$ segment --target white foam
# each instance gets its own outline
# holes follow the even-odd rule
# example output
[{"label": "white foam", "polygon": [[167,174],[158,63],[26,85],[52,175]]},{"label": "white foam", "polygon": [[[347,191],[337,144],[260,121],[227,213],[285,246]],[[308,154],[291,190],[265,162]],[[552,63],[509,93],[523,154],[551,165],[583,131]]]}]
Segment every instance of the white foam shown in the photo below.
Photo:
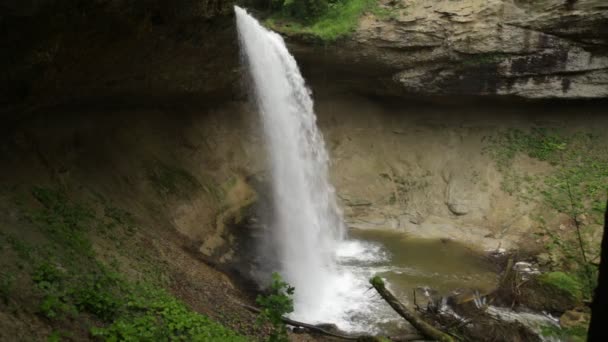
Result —
[{"label": "white foam", "polygon": [[377,243],[368,242],[357,240],[346,240],[338,244],[336,252],[336,257],[340,263],[356,262],[359,264],[375,264],[389,261],[390,257],[389,253],[383,249],[381,245]]},{"label": "white foam", "polygon": [[[375,275],[399,270],[401,268],[385,265],[390,261],[389,254],[378,244],[357,240],[346,240],[339,244],[337,251],[338,263],[336,270],[327,286],[328,290],[332,295],[318,311],[316,316],[312,319],[312,323],[333,323],[340,329],[348,332],[379,333],[379,326],[383,323],[393,323],[397,326],[403,322],[379,296],[369,283],[369,279]],[[292,318],[297,319],[312,318],[308,317],[302,317],[296,314]]]}]

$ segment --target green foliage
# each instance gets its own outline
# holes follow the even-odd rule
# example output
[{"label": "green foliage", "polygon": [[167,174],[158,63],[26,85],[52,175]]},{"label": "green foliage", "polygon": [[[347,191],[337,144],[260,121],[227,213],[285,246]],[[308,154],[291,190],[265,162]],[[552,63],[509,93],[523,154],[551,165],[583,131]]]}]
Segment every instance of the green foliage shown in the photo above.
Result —
[{"label": "green foliage", "polygon": [[259,318],[260,323],[264,322],[269,323],[273,326],[273,332],[268,340],[271,342],[283,342],[287,341],[287,331],[282,319],[284,315],[293,311],[293,300],[291,297],[296,289],[283,281],[279,274],[275,272],[272,275],[272,281],[269,294],[265,296],[258,296],[256,300],[257,304],[262,308]]},{"label": "green foliage", "polygon": [[76,314],[73,306],[66,302],[65,298],[54,295],[49,294],[44,297],[39,307],[40,313],[44,316],[49,319],[55,319],[64,318],[68,314]]},{"label": "green foliage", "polygon": [[61,332],[57,331],[53,331],[49,336],[48,335],[47,342],[58,342],[62,341],[62,336]]},{"label": "green foliage", "polygon": [[119,316],[110,326],[101,328],[96,327],[91,330],[93,336],[100,337],[110,341],[140,341],[144,340],[159,341],[246,341],[245,338],[199,314],[192,311],[165,291],[146,284],[137,284],[132,286],[126,298],[125,313]]},{"label": "green foliage", "polygon": [[560,161],[560,155],[555,152],[564,151],[569,141],[554,130],[540,127],[534,127],[528,132],[517,129],[510,129],[493,137],[485,137],[490,144],[487,150],[494,158],[502,172],[509,167],[514,157],[519,153],[525,154],[533,158],[549,162],[555,165]]},{"label": "green foliage", "polygon": [[556,288],[562,291],[573,299],[580,300],[582,299],[582,290],[583,288],[579,282],[573,277],[563,272],[549,272],[541,275],[538,279],[542,284]]},{"label": "green foliage", "polygon": [[550,338],[553,340],[563,341],[578,342],[583,342],[587,341],[587,336],[588,328],[584,326],[580,325],[572,327],[566,328],[559,328],[561,327],[550,325],[552,326],[545,326],[541,327],[541,334],[546,337]]},{"label": "green foliage", "polygon": [[375,0],[344,0],[344,1],[337,3],[336,6],[332,7],[311,26],[311,33],[327,41],[332,41],[349,34],[355,30],[360,16],[375,3]]},{"label": "green foliage", "polygon": [[66,287],[67,273],[50,262],[43,262],[37,266],[32,275],[32,279],[36,287],[43,295],[39,308],[40,313],[47,318],[51,319],[62,318],[66,315],[71,314],[75,312],[75,307],[70,303],[69,296],[69,292]]},{"label": "green foliage", "polygon": [[[570,235],[547,228],[543,218],[539,216],[539,222],[544,229],[543,235],[549,237],[548,250],[561,253],[562,257],[555,266],[568,269],[585,284],[584,295],[590,297],[597,278],[597,269],[587,261],[596,259],[599,254],[599,244],[594,243],[592,235],[593,231],[592,226],[599,227],[603,219],[608,185],[608,151],[600,136],[580,132],[568,133],[554,129],[536,127],[528,131],[513,129],[503,132],[497,136],[488,138],[489,144],[486,150],[495,159],[498,168],[503,174],[502,189],[526,202],[539,201],[542,205],[570,216],[575,229]],[[511,167],[514,159],[519,153],[538,160],[545,161],[553,166],[553,171],[541,177],[520,174]]]},{"label": "green foliage", "polygon": [[[36,227],[41,243],[33,247],[21,239],[3,233],[0,237],[29,265],[32,287],[31,291],[39,301],[39,314],[49,320],[60,323],[81,318],[87,323],[96,322],[102,326],[90,326],[91,334],[100,338],[112,341],[246,341],[234,332],[189,309],[177,299],[160,287],[156,277],[162,271],[150,272],[138,283],[117,272],[118,267],[110,268],[98,260],[90,238],[109,221],[113,229],[120,226],[126,229],[134,229],[134,219],[128,212],[114,207],[103,201],[103,214],[98,214],[88,205],[73,202],[65,193],[47,188],[35,188],[31,195],[41,204],[38,209],[26,211],[23,215]],[[54,333],[49,336],[48,341],[60,340],[62,334]],[[4,295],[3,287],[0,281],[0,295]],[[7,297],[10,290],[7,286]]]},{"label": "green foliage", "polygon": [[48,289],[54,286],[59,283],[63,280],[65,276],[64,272],[51,263],[45,262],[39,265],[32,276],[33,280],[39,288],[44,289]]},{"label": "green foliage", "polygon": [[[316,15],[303,18],[295,18],[291,16],[285,16],[282,12],[276,13],[265,23],[274,29],[288,33],[293,33],[308,34],[318,38],[324,41],[333,41],[349,34],[355,30],[360,16],[366,11],[372,9],[378,0],[339,0],[328,2],[324,10],[315,12]],[[292,1],[297,2],[297,0]]]},{"label": "green foliage", "polygon": [[73,289],[73,298],[75,305],[80,311],[89,312],[104,321],[111,321],[116,316],[120,309],[125,285],[123,280],[116,274],[109,271],[101,265],[99,265],[99,272],[87,274],[80,280],[78,286]]},{"label": "green foliage", "polygon": [[326,11],[331,3],[333,5],[337,1],[319,0],[272,0],[272,6],[275,11],[280,11],[281,15],[303,21],[308,21],[317,17]]},{"label": "green foliage", "polygon": [[66,251],[71,252],[75,255],[90,254],[92,250],[90,242],[86,237],[86,233],[91,225],[94,217],[93,212],[90,208],[68,201],[66,196],[63,192],[50,189],[36,187],[32,192],[33,196],[42,204],[43,208],[29,216],[30,220],[44,230],[47,236],[54,240],[63,248],[67,248]]}]

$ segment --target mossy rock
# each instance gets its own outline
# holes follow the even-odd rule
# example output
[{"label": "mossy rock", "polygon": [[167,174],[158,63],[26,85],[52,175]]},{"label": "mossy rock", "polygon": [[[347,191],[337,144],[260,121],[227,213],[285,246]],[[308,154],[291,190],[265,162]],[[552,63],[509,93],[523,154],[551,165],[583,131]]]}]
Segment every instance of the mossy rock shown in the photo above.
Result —
[{"label": "mossy rock", "polygon": [[563,272],[549,272],[532,279],[528,282],[522,285],[521,289],[520,303],[532,309],[539,310],[543,310],[555,313],[562,313],[579,305],[582,300],[582,286],[575,278]]},{"label": "mossy rock", "polygon": [[553,340],[565,341],[570,342],[583,342],[587,341],[587,337],[588,329],[586,325],[578,325],[573,327],[562,328],[555,326],[545,326],[541,328],[541,334],[546,338]]},{"label": "mossy rock", "polygon": [[572,298],[579,300],[583,299],[582,298],[582,286],[576,279],[569,275],[563,272],[549,272],[541,275],[538,279],[544,285],[553,287],[562,291]]}]

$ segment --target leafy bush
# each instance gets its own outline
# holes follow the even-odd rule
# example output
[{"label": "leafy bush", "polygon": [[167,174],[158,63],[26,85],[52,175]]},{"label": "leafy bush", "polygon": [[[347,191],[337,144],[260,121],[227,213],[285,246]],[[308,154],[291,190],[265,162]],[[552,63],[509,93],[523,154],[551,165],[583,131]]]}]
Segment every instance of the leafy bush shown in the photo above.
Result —
[{"label": "leafy bush", "polygon": [[[358,20],[365,11],[373,8],[377,0],[336,0],[332,1],[328,1],[326,5],[320,3],[313,6],[308,10],[303,10],[301,15],[296,15],[281,10],[269,19],[266,24],[272,28],[281,31],[286,32],[310,34],[324,41],[333,41],[350,33],[357,27]],[[296,2],[299,0],[291,0],[290,1]]]},{"label": "leafy bush", "polygon": [[69,297],[69,291],[66,287],[67,274],[52,263],[44,262],[35,269],[32,278],[38,290],[42,292],[43,297],[39,307],[39,312],[48,319],[57,319],[62,318],[66,315],[75,313],[76,309],[71,303]]},{"label": "leafy bush", "polygon": [[65,299],[57,295],[53,294],[48,294],[43,298],[42,302],[39,307],[40,313],[44,316],[49,319],[53,319],[62,318],[67,314],[75,314],[75,308],[71,305],[67,303]]},{"label": "leafy bush", "polygon": [[113,322],[109,327],[101,328],[95,328],[91,330],[92,335],[112,341],[139,341],[143,340],[160,341],[246,341],[245,338],[205,317],[190,310],[183,304],[163,290],[144,284],[138,284],[132,288],[127,299],[126,312]]},{"label": "leafy bush", "polygon": [[[104,212],[96,215],[92,207],[71,201],[65,193],[47,188],[35,188],[32,194],[42,205],[39,209],[29,211],[24,214],[44,237],[45,243],[41,243],[34,248],[18,238],[8,236],[5,242],[32,265],[31,278],[36,295],[40,295],[39,313],[47,319],[60,322],[66,319],[78,319],[82,313],[89,314],[85,322],[90,323],[89,317],[96,317],[105,327],[90,327],[91,335],[112,341],[244,341],[245,338],[206,317],[191,310],[184,304],[161,288],[154,278],[159,274],[147,275],[142,282],[136,283],[99,261],[93,249],[89,234],[94,234],[106,222],[134,230],[134,221],[129,213],[104,203]],[[53,334],[48,338],[57,340],[62,337],[58,334]]]},{"label": "leafy bush", "polygon": [[259,322],[264,323],[264,322],[269,323],[273,326],[273,332],[268,340],[271,342],[282,342],[287,341],[287,331],[285,325],[282,320],[282,317],[286,314],[293,312],[293,300],[291,297],[296,289],[285,282],[284,282],[279,274],[275,272],[272,275],[272,282],[269,290],[269,294],[265,296],[258,296],[256,300],[257,304],[262,308],[259,318]]},{"label": "leafy bush", "polygon": [[272,3],[273,10],[282,12],[280,13],[285,16],[304,21],[309,21],[319,16],[327,10],[329,2],[326,0],[273,0]]},{"label": "leafy bush", "polygon": [[91,313],[105,321],[111,321],[116,315],[121,305],[121,299],[119,296],[120,288],[116,288],[117,283],[105,274],[96,274],[86,280],[74,290],[74,299],[76,306],[79,310]]}]

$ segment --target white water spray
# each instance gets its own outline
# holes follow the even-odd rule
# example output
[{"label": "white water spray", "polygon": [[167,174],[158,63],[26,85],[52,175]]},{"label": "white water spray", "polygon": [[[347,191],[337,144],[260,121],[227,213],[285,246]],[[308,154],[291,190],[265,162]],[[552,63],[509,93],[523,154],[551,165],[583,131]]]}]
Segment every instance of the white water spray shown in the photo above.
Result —
[{"label": "white water spray", "polygon": [[273,246],[278,252],[282,276],[296,289],[294,300],[295,308],[294,317],[310,320],[318,320],[335,294],[331,289],[336,270],[335,251],[344,234],[345,228],[335,198],[334,190],[328,180],[328,157],[321,134],[317,128],[312,98],[294,58],[289,53],[281,36],[264,28],[242,8],[235,7],[237,25],[240,43],[250,72],[258,108],[261,115],[265,138],[270,157],[275,208],[273,227]]}]

